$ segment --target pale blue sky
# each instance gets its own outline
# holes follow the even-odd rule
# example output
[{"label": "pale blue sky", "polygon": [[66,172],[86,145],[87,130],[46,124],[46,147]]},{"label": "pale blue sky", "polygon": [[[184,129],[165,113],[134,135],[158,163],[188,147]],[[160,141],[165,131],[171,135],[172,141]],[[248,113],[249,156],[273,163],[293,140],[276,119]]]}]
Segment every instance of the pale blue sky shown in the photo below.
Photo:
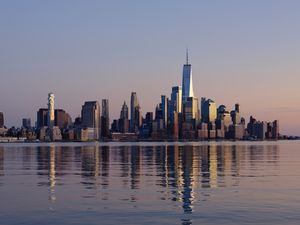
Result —
[{"label": "pale blue sky", "polygon": [[35,122],[37,108],[46,107],[47,93],[52,90],[56,96],[56,107],[65,109],[74,117],[80,114],[81,106],[85,100],[99,100],[109,98],[112,118],[118,117],[123,100],[129,102],[131,90],[137,92],[143,112],[152,111],[163,93],[169,95],[173,85],[181,84],[182,65],[185,61],[185,47],[189,46],[194,79],[194,89],[198,97],[210,97],[220,104],[225,104],[231,109],[235,102],[240,102],[243,115],[247,118],[252,114],[260,120],[280,119],[281,132],[291,134],[300,134],[300,94],[299,90],[300,78],[300,1],[277,0],[237,1],[126,1],[122,0],[118,1],[15,1],[0,1],[0,111],[4,112],[7,126],[20,125],[22,117],[31,117]]}]

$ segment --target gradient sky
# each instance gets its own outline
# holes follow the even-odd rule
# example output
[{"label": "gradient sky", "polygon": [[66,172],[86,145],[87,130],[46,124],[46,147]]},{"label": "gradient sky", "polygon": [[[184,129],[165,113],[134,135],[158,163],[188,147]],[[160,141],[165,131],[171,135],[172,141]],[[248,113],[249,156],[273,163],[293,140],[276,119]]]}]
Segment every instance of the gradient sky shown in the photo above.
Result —
[{"label": "gradient sky", "polygon": [[36,121],[36,111],[41,107],[47,107],[47,92],[54,91],[56,98],[56,108],[63,108],[74,117],[80,114],[81,107],[84,101],[109,98],[111,119],[118,118],[123,100],[129,104],[131,90],[137,92],[143,112],[153,111],[162,94],[170,95],[172,85],[181,85],[182,66],[185,61],[185,49],[187,45],[190,50],[190,60],[193,70],[194,87],[196,96],[212,98],[218,105],[224,104],[231,109],[236,101],[240,103],[243,116],[248,121],[250,114],[261,120],[280,120],[281,133],[300,135],[300,62],[300,1],[276,0],[254,1],[178,1],[174,0],[130,1],[91,1],[26,1],[2,0],[0,5],[0,111],[4,112],[6,126],[20,126],[22,117],[31,117],[32,121]]}]

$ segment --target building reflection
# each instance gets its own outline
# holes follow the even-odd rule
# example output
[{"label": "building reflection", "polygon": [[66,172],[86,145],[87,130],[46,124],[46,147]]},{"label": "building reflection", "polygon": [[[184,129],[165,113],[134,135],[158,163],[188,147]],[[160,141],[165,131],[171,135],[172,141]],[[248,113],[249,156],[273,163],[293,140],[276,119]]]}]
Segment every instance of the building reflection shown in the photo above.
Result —
[{"label": "building reflection", "polygon": [[56,198],[55,194],[56,176],[56,151],[55,146],[51,145],[50,148],[50,152],[49,169],[49,176],[50,190],[49,199],[51,202],[55,202]]},{"label": "building reflection", "polygon": [[[195,211],[195,206],[211,198],[209,189],[227,187],[234,187],[239,185],[240,176],[257,176],[263,174],[276,175],[279,158],[279,145],[221,145],[210,143],[209,145],[185,146],[172,145],[150,146],[86,146],[70,148],[51,145],[47,147],[37,147],[37,172],[40,177],[48,177],[48,183],[40,182],[39,185],[49,185],[49,200],[55,203],[57,179],[69,174],[68,170],[81,172],[74,175],[79,176],[81,185],[87,190],[96,190],[91,195],[95,197],[96,193],[101,193],[101,200],[107,200],[112,197],[110,186],[114,189],[120,189],[128,201],[137,202],[143,198],[137,190],[141,190],[151,184],[160,196],[159,200],[171,201],[181,207],[184,215],[188,216]],[[3,175],[4,149],[0,146],[0,175]],[[23,156],[23,162],[32,162],[29,156]],[[190,218],[186,218],[181,222],[185,224],[191,224]],[[31,149],[27,149],[27,154],[32,155]],[[270,168],[266,173],[264,169],[266,165]],[[24,163],[28,169],[30,163]]]},{"label": "building reflection", "polygon": [[140,156],[141,152],[140,150],[140,146],[132,146],[131,151],[131,170],[130,174],[131,182],[131,189],[139,189],[140,175],[140,165],[141,167],[140,161],[141,157]]},{"label": "building reflection", "polygon": [[[251,168],[240,165],[251,160],[251,166],[259,168],[261,162],[268,163],[278,164],[278,160],[279,154],[278,145],[268,146],[264,147],[262,152],[252,151],[251,146],[249,152],[246,146],[234,145],[223,146],[215,144],[211,144],[207,146],[160,146],[155,149],[157,170],[156,175],[161,177],[158,185],[165,188],[164,194],[166,198],[173,201],[177,201],[181,203],[184,214],[191,214],[194,210],[194,204],[209,198],[209,191],[204,191],[208,188],[220,188],[228,186],[231,187],[238,186],[239,178],[242,169],[245,174],[251,172]],[[182,223],[188,225],[192,222],[188,219],[184,219]]]},{"label": "building reflection", "polygon": [[130,163],[129,165],[130,159],[130,147],[128,146],[124,146],[120,147],[119,155],[120,159],[120,175],[122,182],[122,188],[126,188],[128,184],[128,180],[130,168]]},{"label": "building reflection", "polygon": [[[2,146],[0,146],[0,176],[4,176],[4,147]],[[2,181],[0,184],[1,185],[2,185]]]},{"label": "building reflection", "polygon": [[[109,146],[102,146],[101,149],[101,159],[102,159],[100,167],[101,169],[101,187],[104,189],[108,189],[109,187],[109,180],[110,158],[110,150]],[[105,199],[109,198],[106,196],[109,194],[105,194],[103,198]]]}]

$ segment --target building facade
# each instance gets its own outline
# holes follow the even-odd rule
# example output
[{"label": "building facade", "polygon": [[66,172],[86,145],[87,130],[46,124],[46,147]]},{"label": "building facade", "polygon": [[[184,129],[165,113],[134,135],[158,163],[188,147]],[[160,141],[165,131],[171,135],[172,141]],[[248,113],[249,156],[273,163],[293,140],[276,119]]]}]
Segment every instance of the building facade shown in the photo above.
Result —
[{"label": "building facade", "polygon": [[188,97],[194,97],[193,83],[192,76],[192,68],[190,63],[189,65],[188,58],[188,52],[187,50],[186,57],[186,63],[183,67],[183,71],[182,88],[182,104],[184,104],[187,100]]},{"label": "building facade", "polygon": [[104,138],[108,138],[110,134],[110,130],[109,128],[110,124],[109,115],[109,100],[107,99],[103,99],[102,102],[102,107],[101,124],[101,137]]},{"label": "building facade", "polygon": [[0,112],[0,127],[4,127],[4,116],[3,112]]},{"label": "building facade", "polygon": [[89,128],[89,137],[93,136],[94,141],[95,140],[98,140],[100,137],[100,113],[100,106],[98,101],[86,101],[82,107],[81,114],[81,120],[82,118],[81,124],[82,128],[86,129],[91,127],[94,133],[93,135],[90,134],[91,132]]}]

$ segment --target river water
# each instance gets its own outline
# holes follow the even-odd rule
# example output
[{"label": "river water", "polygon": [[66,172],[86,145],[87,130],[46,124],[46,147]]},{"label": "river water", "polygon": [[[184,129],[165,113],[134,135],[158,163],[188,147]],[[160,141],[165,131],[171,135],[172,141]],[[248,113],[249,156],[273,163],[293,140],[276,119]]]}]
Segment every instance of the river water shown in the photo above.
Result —
[{"label": "river water", "polygon": [[26,225],[41,224],[113,224],[183,224],[266,224],[275,225],[300,224],[300,141],[279,141],[277,142],[227,142],[153,143],[88,143],[0,144],[0,225],[22,224]]}]

